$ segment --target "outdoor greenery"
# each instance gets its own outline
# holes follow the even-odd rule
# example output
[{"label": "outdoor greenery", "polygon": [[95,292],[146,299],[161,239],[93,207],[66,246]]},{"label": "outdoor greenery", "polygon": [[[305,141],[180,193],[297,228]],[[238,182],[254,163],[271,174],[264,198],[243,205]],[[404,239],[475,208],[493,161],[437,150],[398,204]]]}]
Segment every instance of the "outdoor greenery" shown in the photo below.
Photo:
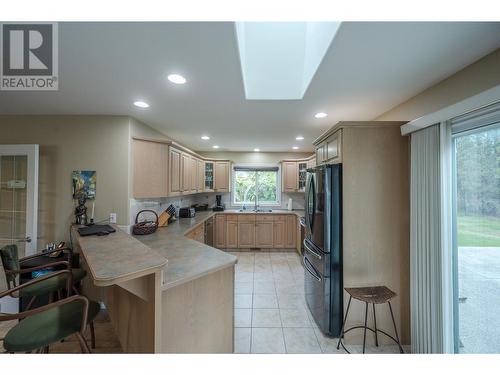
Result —
[{"label": "outdoor greenery", "polygon": [[458,246],[500,246],[500,128],[456,138],[456,166],[457,180]]},{"label": "outdoor greenery", "polygon": [[471,216],[458,216],[458,246],[471,247],[500,247],[500,218]]},{"label": "outdoor greenery", "polygon": [[235,192],[234,196],[235,204],[254,204],[256,192],[257,192],[258,204],[267,204],[278,203],[277,188],[277,177],[278,173],[275,171],[235,171]]}]

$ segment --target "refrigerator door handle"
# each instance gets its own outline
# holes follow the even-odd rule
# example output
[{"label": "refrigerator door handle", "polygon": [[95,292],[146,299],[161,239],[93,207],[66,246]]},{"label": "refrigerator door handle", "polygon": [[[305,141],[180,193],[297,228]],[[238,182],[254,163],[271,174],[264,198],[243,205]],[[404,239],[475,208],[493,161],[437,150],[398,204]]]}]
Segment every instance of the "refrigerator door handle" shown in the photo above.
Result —
[{"label": "refrigerator door handle", "polygon": [[308,251],[313,255],[320,260],[322,260],[322,256],[316,251],[314,250],[312,246],[310,246],[310,241],[307,239],[304,240],[304,245],[307,251]]},{"label": "refrigerator door handle", "polygon": [[304,267],[312,277],[316,279],[319,282],[321,282],[321,277],[317,275],[317,272],[313,269],[309,268],[312,267],[312,266],[308,259],[304,255]]}]

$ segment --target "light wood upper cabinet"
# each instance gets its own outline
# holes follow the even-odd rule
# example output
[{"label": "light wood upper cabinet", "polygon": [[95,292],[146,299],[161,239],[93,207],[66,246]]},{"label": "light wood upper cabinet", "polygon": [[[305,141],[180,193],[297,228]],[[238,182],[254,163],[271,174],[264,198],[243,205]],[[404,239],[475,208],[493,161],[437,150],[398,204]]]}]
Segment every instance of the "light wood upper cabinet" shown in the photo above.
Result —
[{"label": "light wood upper cabinet", "polygon": [[196,188],[197,192],[202,192],[204,191],[205,173],[205,165],[203,160],[199,159],[197,159],[197,179]]},{"label": "light wood upper cabinet", "polygon": [[181,187],[181,191],[185,192],[189,192],[191,189],[191,183],[192,185],[191,176],[191,157],[188,155],[190,154],[182,153],[181,158],[181,166],[182,174]]},{"label": "light wood upper cabinet", "polygon": [[298,232],[296,217],[295,215],[286,215],[285,237],[285,242],[284,246],[287,248],[296,248],[297,246],[297,230]]},{"label": "light wood upper cabinet", "polygon": [[325,142],[326,144],[326,155],[325,160],[330,163],[334,163],[340,161],[341,157],[341,130],[339,130],[327,138]]},{"label": "light wood upper cabinet", "polygon": [[226,215],[221,214],[217,214],[215,220],[215,246],[218,248],[226,248]]},{"label": "light wood upper cabinet", "polygon": [[294,192],[298,191],[298,163],[294,161],[284,161],[282,164],[282,192]]},{"label": "light wood upper cabinet", "polygon": [[196,184],[197,186],[197,159],[193,157],[190,157],[190,187],[189,191],[192,193],[196,193],[197,191]]},{"label": "light wood upper cabinet", "polygon": [[168,145],[164,143],[134,139],[133,142],[133,194],[134,198],[151,198],[166,197],[168,193]]},{"label": "light wood upper cabinet", "polygon": [[238,222],[238,248],[250,248],[255,247],[255,221],[246,221],[242,222]]},{"label": "light wood upper cabinet", "polygon": [[230,192],[230,162],[222,161],[215,162],[214,171],[215,171],[214,176],[215,183],[214,184],[214,190],[217,192]]},{"label": "light wood upper cabinet", "polygon": [[237,221],[233,221],[227,220],[226,223],[226,248],[238,248],[238,223]]},{"label": "light wood upper cabinet", "polygon": [[257,221],[255,225],[255,247],[260,248],[273,248],[273,233],[274,223],[271,219],[270,221]]},{"label": "light wood upper cabinet", "polygon": [[182,169],[181,160],[182,152],[174,148],[170,147],[169,150],[169,166],[170,174],[169,172],[170,177],[169,188],[169,196],[173,196],[181,194],[182,188],[181,182],[182,180]]}]

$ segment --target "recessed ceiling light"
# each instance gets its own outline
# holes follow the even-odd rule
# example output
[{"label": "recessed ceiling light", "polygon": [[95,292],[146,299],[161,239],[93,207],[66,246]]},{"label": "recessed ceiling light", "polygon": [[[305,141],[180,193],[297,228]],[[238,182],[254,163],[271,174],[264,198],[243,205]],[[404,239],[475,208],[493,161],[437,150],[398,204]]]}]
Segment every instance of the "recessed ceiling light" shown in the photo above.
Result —
[{"label": "recessed ceiling light", "polygon": [[178,74],[171,74],[167,76],[168,80],[173,83],[178,84],[184,84],[186,83],[186,79],[182,76]]},{"label": "recessed ceiling light", "polygon": [[141,108],[148,108],[149,106],[149,104],[143,101],[135,101],[133,104],[138,107]]},{"label": "recessed ceiling light", "polygon": [[315,114],[314,117],[320,119],[318,118],[323,118],[327,117],[327,114],[323,112],[319,112]]},{"label": "recessed ceiling light", "polygon": [[214,149],[218,149],[220,147],[218,145],[214,145],[212,146]]},{"label": "recessed ceiling light", "polygon": [[261,150],[258,148],[254,148],[254,152],[258,152]]},{"label": "recessed ceiling light", "polygon": [[300,149],[298,148],[300,147],[296,146],[291,147],[295,150]]},{"label": "recessed ceiling light", "polygon": [[297,140],[302,141],[300,140],[304,140],[304,137],[302,136],[297,136],[296,139]]},{"label": "recessed ceiling light", "polygon": [[200,139],[205,140],[209,140],[210,138],[210,137],[205,135],[200,137],[202,138]]}]

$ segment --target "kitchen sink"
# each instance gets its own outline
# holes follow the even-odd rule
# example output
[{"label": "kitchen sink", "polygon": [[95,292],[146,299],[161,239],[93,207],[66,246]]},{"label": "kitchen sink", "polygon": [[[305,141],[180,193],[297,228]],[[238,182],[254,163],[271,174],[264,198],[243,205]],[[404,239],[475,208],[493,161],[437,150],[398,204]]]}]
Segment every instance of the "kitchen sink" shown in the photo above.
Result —
[{"label": "kitchen sink", "polygon": [[262,213],[269,213],[273,212],[272,209],[256,209],[258,210],[253,209],[243,210],[244,209],[239,209],[238,212],[245,212]]}]

